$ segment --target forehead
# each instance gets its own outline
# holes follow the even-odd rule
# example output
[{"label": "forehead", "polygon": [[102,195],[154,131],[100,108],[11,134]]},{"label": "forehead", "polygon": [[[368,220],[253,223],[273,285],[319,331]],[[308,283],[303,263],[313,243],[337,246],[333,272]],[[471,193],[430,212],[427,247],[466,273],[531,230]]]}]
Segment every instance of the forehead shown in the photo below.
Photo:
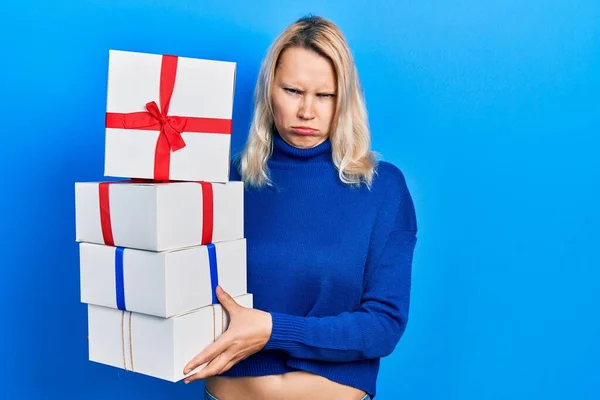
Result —
[{"label": "forehead", "polygon": [[275,79],[290,84],[295,84],[313,87],[323,87],[327,86],[331,89],[335,89],[335,71],[330,61],[314,51],[298,47],[293,47],[285,50],[280,56],[275,74]]}]

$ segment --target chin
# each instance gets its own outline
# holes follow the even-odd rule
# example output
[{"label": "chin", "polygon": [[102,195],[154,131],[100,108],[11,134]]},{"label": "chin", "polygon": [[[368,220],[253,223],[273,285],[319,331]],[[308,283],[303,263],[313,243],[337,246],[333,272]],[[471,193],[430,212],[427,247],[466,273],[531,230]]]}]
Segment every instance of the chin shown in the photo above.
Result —
[{"label": "chin", "polygon": [[284,140],[295,147],[302,148],[310,148],[315,147],[325,141],[327,137],[317,136],[303,136],[291,133],[283,136]]}]

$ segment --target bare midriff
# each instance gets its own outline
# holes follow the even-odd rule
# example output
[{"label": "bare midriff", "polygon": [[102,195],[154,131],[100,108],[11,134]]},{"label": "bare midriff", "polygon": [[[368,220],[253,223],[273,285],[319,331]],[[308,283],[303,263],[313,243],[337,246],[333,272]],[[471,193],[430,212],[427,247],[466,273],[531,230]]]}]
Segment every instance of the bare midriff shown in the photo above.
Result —
[{"label": "bare midriff", "polygon": [[296,371],[284,374],[255,377],[210,377],[205,380],[206,387],[211,394],[220,400],[237,400],[241,399],[248,400],[304,400],[308,399],[315,400],[328,400],[332,399],[347,400],[360,400],[364,398],[365,392],[359,389],[344,385],[314,374],[302,371]]}]

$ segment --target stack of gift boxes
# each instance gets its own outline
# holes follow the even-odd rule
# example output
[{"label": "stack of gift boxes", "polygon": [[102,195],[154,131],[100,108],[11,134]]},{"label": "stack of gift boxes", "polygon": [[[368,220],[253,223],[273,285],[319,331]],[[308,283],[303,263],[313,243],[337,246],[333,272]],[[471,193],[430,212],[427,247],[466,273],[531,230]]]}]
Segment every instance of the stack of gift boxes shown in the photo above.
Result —
[{"label": "stack of gift boxes", "polygon": [[246,269],[246,243],[243,232],[243,183],[229,181],[231,124],[236,63],[124,51],[109,51],[105,143],[105,175],[124,180],[101,182],[79,182],[75,183],[76,235],[80,252],[81,302],[87,304],[89,359],[96,362],[174,382],[199,371],[204,365],[184,376],[183,370],[186,363],[217,339],[228,327],[229,319],[216,298],[215,290],[218,284],[243,306],[253,307],[252,295],[247,292]]}]

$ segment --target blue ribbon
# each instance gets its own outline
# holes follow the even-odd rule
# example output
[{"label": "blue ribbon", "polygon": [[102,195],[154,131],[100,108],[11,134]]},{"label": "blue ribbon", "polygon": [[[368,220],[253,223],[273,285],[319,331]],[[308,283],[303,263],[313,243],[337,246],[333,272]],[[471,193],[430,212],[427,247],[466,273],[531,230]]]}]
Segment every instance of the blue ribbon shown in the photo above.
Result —
[{"label": "blue ribbon", "polygon": [[116,247],[115,258],[115,275],[116,293],[116,297],[117,307],[119,310],[126,311],[124,285],[123,262],[124,248],[120,247]]},{"label": "blue ribbon", "polygon": [[207,244],[209,260],[210,273],[212,292],[212,300],[213,304],[218,304],[218,300],[216,294],[216,288],[218,285],[218,273],[217,262],[216,249],[214,244]]}]

